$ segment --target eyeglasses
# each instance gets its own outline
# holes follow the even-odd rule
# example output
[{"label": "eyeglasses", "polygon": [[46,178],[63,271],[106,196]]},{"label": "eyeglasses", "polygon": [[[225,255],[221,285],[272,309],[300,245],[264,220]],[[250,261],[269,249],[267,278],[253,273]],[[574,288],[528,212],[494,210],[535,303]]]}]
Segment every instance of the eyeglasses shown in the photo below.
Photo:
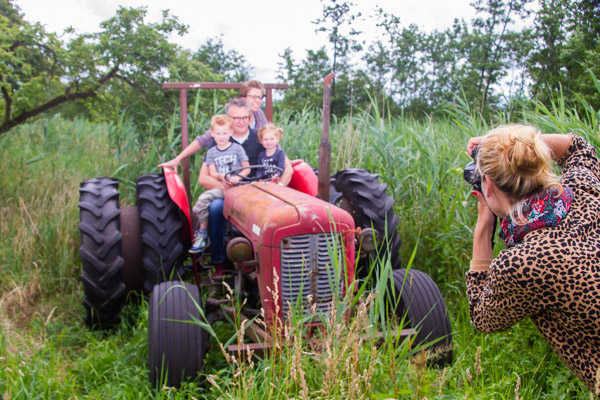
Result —
[{"label": "eyeglasses", "polygon": [[264,96],[252,95],[248,95],[245,97],[250,98],[254,100],[261,100],[266,96],[262,95]]},{"label": "eyeglasses", "polygon": [[246,116],[242,117],[229,117],[236,122],[243,122],[249,119],[249,116]]}]

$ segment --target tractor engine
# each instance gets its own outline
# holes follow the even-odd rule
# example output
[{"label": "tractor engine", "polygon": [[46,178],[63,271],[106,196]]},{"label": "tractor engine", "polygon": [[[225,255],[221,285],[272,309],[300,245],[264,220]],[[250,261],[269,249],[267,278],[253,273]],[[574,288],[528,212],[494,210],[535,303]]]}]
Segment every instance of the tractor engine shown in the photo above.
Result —
[{"label": "tractor engine", "polygon": [[327,313],[334,295],[343,293],[354,277],[355,245],[355,228],[352,216],[342,209],[307,194],[274,183],[255,183],[232,188],[226,192],[223,209],[224,217],[251,242],[256,263],[257,281],[261,299],[267,321],[276,316],[285,317],[291,305],[301,305],[304,315],[308,316],[315,307],[317,314]]}]

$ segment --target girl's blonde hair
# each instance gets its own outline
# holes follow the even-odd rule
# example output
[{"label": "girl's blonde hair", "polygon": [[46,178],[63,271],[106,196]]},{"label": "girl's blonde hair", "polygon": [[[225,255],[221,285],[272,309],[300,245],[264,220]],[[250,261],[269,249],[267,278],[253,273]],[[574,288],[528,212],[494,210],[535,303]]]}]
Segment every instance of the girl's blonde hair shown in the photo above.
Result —
[{"label": "girl's blonde hair", "polygon": [[279,127],[278,127],[272,123],[267,123],[266,125],[261,128],[258,132],[258,137],[259,141],[262,141],[262,139],[265,133],[272,132],[279,138],[280,140],[283,134],[283,129]]},{"label": "girl's blonde hair", "polygon": [[542,139],[540,131],[535,127],[524,125],[512,124],[500,126],[488,132],[480,144],[477,156],[477,169],[481,176],[487,175],[501,190],[509,196],[512,206],[509,215],[516,224],[526,224],[523,214],[524,200],[526,196],[549,188],[553,186],[558,188],[559,194],[563,193],[558,177],[552,170],[552,153],[550,149]]}]

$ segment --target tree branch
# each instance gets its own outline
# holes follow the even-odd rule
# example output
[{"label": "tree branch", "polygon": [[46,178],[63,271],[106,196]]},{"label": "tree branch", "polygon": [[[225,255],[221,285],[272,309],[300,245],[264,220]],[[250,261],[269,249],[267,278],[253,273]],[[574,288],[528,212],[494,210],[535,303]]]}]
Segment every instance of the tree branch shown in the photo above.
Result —
[{"label": "tree branch", "polygon": [[[5,116],[4,120],[6,121],[10,119],[12,108],[12,97],[11,97],[9,92],[5,86],[3,85],[1,89],[2,94],[4,98],[5,108]],[[0,74],[0,82],[4,81],[4,77]]]},{"label": "tree branch", "polygon": [[12,128],[23,123],[28,119],[49,110],[50,109],[68,101],[79,99],[83,99],[95,96],[97,94],[97,90],[110,79],[114,78],[119,70],[119,65],[116,65],[113,69],[99,79],[93,87],[83,91],[70,93],[66,92],[34,108],[25,111],[10,119],[6,119],[0,126],[0,135],[7,132]]}]

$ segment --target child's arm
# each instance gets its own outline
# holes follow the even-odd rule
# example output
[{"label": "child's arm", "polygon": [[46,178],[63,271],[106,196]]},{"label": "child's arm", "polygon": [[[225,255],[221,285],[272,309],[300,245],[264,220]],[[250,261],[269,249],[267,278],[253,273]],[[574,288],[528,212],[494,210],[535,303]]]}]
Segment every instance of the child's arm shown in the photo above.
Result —
[{"label": "child's arm", "polygon": [[214,163],[208,165],[209,171],[209,175],[213,178],[220,180],[219,174],[216,169],[216,167]]},{"label": "child's arm", "polygon": [[[241,170],[238,175],[231,175],[229,179],[231,183],[233,183],[237,184],[242,178],[242,176],[246,176],[250,173],[250,169],[248,168],[244,168],[246,169]],[[241,163],[241,167],[246,167],[250,166],[248,161],[244,161],[242,162]]]},{"label": "child's arm", "polygon": [[[285,154],[282,150],[278,156],[276,164],[277,167],[281,168],[282,172],[277,171],[273,177],[272,176],[272,181],[275,183],[280,183],[287,186],[288,182],[289,184],[289,179],[285,179],[283,180],[281,179],[283,174],[285,174],[286,161],[289,162]],[[291,178],[291,173],[290,176]]]},{"label": "child's arm", "polygon": [[[239,175],[248,176],[251,170],[248,168],[244,169],[239,173],[241,174]],[[241,164],[242,167],[247,167],[250,165],[249,162],[250,161],[245,161],[241,162]]]},{"label": "child's arm", "polygon": [[285,171],[286,161],[286,156],[285,152],[281,151],[280,151],[278,155],[276,166],[281,169],[282,172],[277,172],[278,177],[279,176]]}]

